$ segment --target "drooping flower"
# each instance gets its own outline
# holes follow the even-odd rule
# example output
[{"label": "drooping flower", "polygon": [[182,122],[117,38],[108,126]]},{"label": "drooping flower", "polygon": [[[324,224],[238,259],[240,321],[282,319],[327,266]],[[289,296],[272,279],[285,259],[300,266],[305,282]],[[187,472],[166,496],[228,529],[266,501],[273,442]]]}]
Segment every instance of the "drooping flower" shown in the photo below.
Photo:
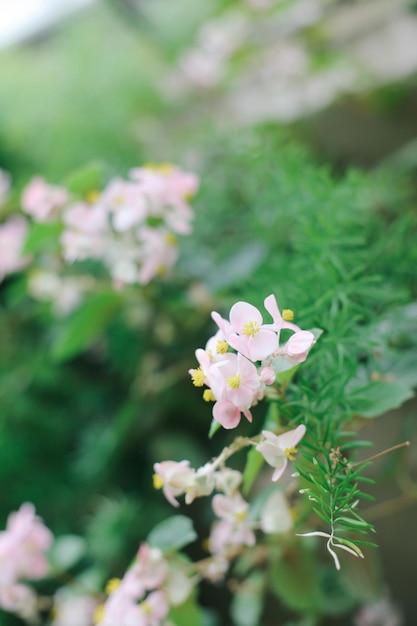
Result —
[{"label": "drooping flower", "polygon": [[176,497],[185,493],[188,488],[192,486],[194,477],[195,470],[189,467],[189,460],[184,460],[179,462],[173,461],[164,461],[160,463],[154,463],[154,469],[155,473],[153,479],[154,483],[154,487],[158,489],[162,488],[164,494],[167,499],[173,506],[178,507],[179,503],[176,499]]},{"label": "drooping flower", "polygon": [[239,492],[230,497],[222,494],[216,494],[212,501],[213,510],[220,520],[213,525],[209,539],[209,546],[210,552],[216,555],[221,555],[227,548],[243,546],[241,545],[252,546],[255,544],[255,536],[250,522],[248,518],[249,512],[249,505],[243,498]]},{"label": "drooping flower", "polygon": [[273,481],[277,481],[281,477],[287,466],[289,460],[295,460],[296,446],[304,436],[306,431],[305,425],[301,424],[296,428],[280,435],[276,435],[269,431],[264,430],[262,433],[264,439],[255,447],[262,455],[268,464],[275,468],[272,478]]}]

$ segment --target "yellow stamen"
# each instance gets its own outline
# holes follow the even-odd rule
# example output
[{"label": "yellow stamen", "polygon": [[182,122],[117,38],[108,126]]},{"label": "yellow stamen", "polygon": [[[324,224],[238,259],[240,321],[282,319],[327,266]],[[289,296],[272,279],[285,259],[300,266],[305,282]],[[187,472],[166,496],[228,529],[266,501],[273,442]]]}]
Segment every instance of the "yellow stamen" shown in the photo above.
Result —
[{"label": "yellow stamen", "polygon": [[100,605],[96,607],[94,614],[94,624],[98,624],[103,620],[105,611],[104,609],[104,605]]},{"label": "yellow stamen", "polygon": [[118,578],[113,578],[108,581],[108,582],[105,589],[107,595],[109,595],[114,591],[120,586],[121,580]]},{"label": "yellow stamen", "polygon": [[86,201],[90,204],[92,204],[98,199],[99,195],[100,195],[98,190],[90,190],[85,196]]},{"label": "yellow stamen", "polygon": [[194,369],[191,378],[193,385],[197,387],[200,387],[204,385],[205,377],[205,375],[200,365],[200,367]]},{"label": "yellow stamen", "polygon": [[164,163],[157,164],[153,163],[146,163],[144,166],[146,169],[163,174],[171,174],[174,168],[172,164],[167,162]]},{"label": "yellow stamen", "polygon": [[154,475],[153,473],[153,484],[154,488],[158,490],[162,488],[164,486],[164,482],[161,476],[155,473]]},{"label": "yellow stamen", "polygon": [[248,515],[248,511],[242,511],[235,513],[234,516],[238,522],[242,522],[246,519]]},{"label": "yellow stamen", "polygon": [[286,448],[285,450],[285,454],[287,458],[291,461],[294,461],[297,453],[297,451],[295,447],[290,447],[292,448]]},{"label": "yellow stamen", "polygon": [[143,610],[147,615],[151,615],[153,611],[152,607],[149,602],[148,603],[145,599],[140,605]]},{"label": "yellow stamen", "polygon": [[226,341],[222,340],[217,341],[216,350],[219,354],[225,354],[228,350],[229,345]]},{"label": "yellow stamen", "polygon": [[172,233],[167,233],[165,237],[166,243],[169,245],[173,246],[177,245],[177,237]]},{"label": "yellow stamen", "polygon": [[165,265],[160,265],[156,268],[155,275],[161,277],[165,275],[167,269]]},{"label": "yellow stamen", "polygon": [[249,337],[253,337],[258,333],[260,329],[259,324],[258,322],[251,321],[244,325],[243,330],[243,334]]},{"label": "yellow stamen", "polygon": [[233,389],[238,389],[240,385],[241,379],[240,375],[239,374],[235,374],[237,375],[228,378],[227,381],[228,386]]},{"label": "yellow stamen", "polygon": [[216,399],[211,389],[205,389],[203,393],[203,400],[207,402],[216,401]]},{"label": "yellow stamen", "polygon": [[282,312],[282,317],[284,321],[292,321],[294,318],[294,312],[290,309],[284,309]]}]

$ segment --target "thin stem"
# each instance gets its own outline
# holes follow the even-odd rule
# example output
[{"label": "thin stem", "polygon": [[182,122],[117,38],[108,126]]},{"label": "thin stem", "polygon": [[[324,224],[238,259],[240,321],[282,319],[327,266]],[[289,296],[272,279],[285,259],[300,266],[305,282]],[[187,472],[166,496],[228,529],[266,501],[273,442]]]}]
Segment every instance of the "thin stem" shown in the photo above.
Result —
[{"label": "thin stem", "polygon": [[352,464],[349,466],[354,467],[372,461],[389,453],[401,448],[410,446],[410,442],[409,441],[405,441],[404,443],[398,444],[373,455],[364,460]]}]

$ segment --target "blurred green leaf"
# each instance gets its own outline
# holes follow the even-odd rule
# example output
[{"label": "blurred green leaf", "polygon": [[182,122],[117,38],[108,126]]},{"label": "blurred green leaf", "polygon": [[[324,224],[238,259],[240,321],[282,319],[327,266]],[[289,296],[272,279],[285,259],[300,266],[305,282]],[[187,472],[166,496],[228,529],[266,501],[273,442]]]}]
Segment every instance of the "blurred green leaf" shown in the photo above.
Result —
[{"label": "blurred green leaf", "polygon": [[262,572],[255,572],[248,577],[237,589],[233,596],[231,604],[231,615],[236,626],[258,626],[263,608],[263,596],[265,576]]},{"label": "blurred green leaf", "polygon": [[351,398],[353,411],[362,417],[369,418],[377,417],[390,410],[398,408],[406,401],[414,396],[414,392],[409,388],[395,382],[387,382],[377,381],[351,390]]},{"label": "blurred green leaf", "polygon": [[318,575],[317,564],[313,553],[302,544],[300,544],[289,549],[277,559],[272,565],[270,569],[270,584],[273,591],[288,607],[298,611],[315,612],[320,605],[322,598],[322,594]]},{"label": "blurred green leaf", "polygon": [[122,305],[122,298],[116,293],[110,292],[94,295],[81,305],[63,324],[54,342],[52,349],[52,355],[57,360],[64,360],[73,357],[87,348],[99,337],[119,309]]},{"label": "blurred green leaf", "polygon": [[99,191],[101,190],[105,181],[106,164],[98,162],[93,162],[83,167],[69,175],[66,181],[66,188],[73,194],[82,197],[86,197],[89,193]]},{"label": "blurred green leaf", "polygon": [[61,234],[63,227],[59,222],[51,223],[42,223],[32,222],[26,241],[23,248],[23,254],[35,254],[58,248],[59,244],[59,235]]},{"label": "blurred green leaf", "polygon": [[260,470],[264,463],[264,459],[261,453],[259,452],[253,446],[250,450],[247,456],[247,460],[245,468],[243,474],[243,491],[246,496],[248,494]]},{"label": "blurred green leaf", "polygon": [[85,556],[87,545],[86,541],[83,537],[76,535],[65,535],[55,539],[49,555],[52,570],[67,571],[75,565]]},{"label": "blurred green leaf", "polygon": [[150,545],[160,548],[162,550],[169,550],[180,549],[197,539],[197,534],[194,529],[192,519],[181,515],[176,515],[163,521],[154,528],[149,535],[147,540]]}]

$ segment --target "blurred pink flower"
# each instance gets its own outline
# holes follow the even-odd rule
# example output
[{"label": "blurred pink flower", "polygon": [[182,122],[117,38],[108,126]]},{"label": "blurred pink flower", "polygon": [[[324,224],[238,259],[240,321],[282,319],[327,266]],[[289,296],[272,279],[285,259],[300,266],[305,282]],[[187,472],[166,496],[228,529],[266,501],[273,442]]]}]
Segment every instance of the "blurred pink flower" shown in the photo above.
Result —
[{"label": "blurred pink flower", "polygon": [[7,275],[23,268],[29,263],[30,259],[22,256],[22,249],[26,239],[28,230],[28,226],[26,220],[20,216],[14,216],[0,226],[0,281]]},{"label": "blurred pink flower", "polygon": [[48,184],[42,177],[38,176],[32,179],[23,191],[21,201],[23,211],[34,218],[37,222],[44,222],[54,220],[68,200],[69,196],[67,191],[63,188]]}]

